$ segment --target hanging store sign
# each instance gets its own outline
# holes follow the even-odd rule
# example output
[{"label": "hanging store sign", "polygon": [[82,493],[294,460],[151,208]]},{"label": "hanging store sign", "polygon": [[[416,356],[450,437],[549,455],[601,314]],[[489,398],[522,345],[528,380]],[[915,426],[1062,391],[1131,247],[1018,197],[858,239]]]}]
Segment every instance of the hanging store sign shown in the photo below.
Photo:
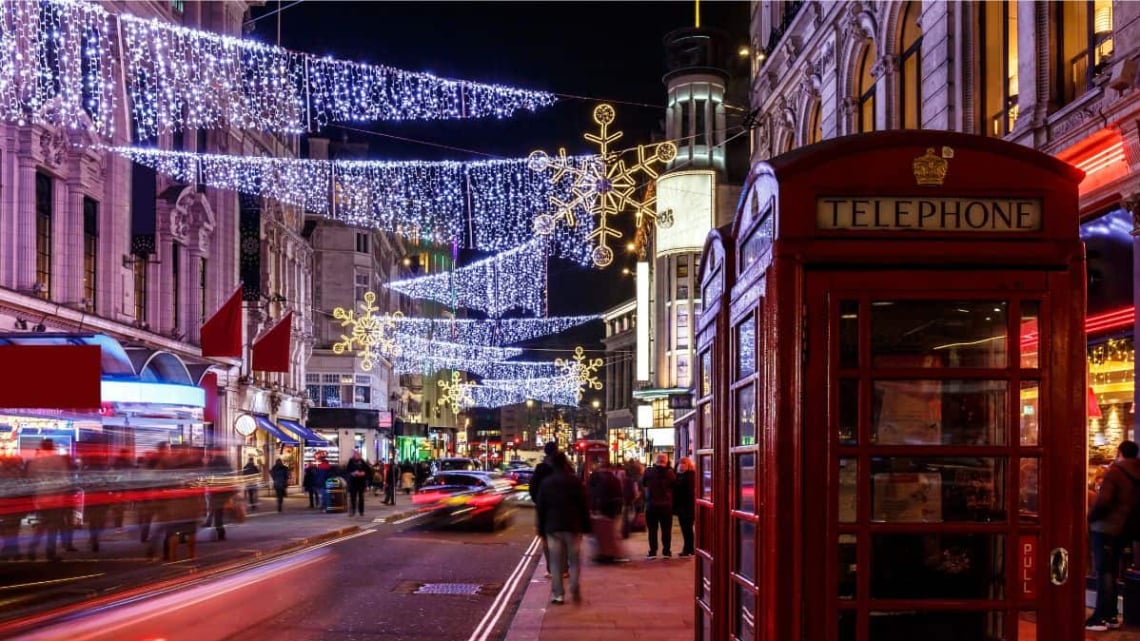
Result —
[{"label": "hanging store sign", "polygon": [[905,197],[829,197],[817,199],[817,227],[822,230],[909,231],[946,232],[1035,232],[1042,230],[1042,206],[1040,200],[1016,198]]}]

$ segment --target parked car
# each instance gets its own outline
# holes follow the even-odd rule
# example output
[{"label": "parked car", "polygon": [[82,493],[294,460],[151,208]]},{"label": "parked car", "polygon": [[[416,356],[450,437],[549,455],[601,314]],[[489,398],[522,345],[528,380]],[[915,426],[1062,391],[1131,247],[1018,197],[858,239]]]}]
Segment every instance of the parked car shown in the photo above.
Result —
[{"label": "parked car", "polygon": [[482,466],[478,460],[470,458],[456,457],[444,458],[438,460],[435,467],[436,471],[469,470],[467,471],[477,470],[481,470]]},{"label": "parked car", "polygon": [[467,526],[484,528],[492,531],[510,525],[515,505],[507,500],[515,484],[498,473],[463,470],[439,471],[424,482],[420,490],[413,497],[413,503],[429,524],[444,527]]}]

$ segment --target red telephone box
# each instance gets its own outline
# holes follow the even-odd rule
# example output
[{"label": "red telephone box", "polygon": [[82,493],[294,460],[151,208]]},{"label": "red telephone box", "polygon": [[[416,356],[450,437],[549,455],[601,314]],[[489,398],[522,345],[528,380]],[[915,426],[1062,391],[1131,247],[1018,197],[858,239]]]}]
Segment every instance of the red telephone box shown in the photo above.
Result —
[{"label": "red telephone box", "polygon": [[705,311],[699,321],[695,453],[698,475],[696,634],[697,640],[830,641],[1057,641],[1082,638],[1085,585],[1085,435],[1084,258],[1078,234],[1077,187],[1082,172],[1043,154],[1004,141],[945,132],[881,132],[841,138],[791,152],[752,169],[732,225],[709,234],[700,274]]}]

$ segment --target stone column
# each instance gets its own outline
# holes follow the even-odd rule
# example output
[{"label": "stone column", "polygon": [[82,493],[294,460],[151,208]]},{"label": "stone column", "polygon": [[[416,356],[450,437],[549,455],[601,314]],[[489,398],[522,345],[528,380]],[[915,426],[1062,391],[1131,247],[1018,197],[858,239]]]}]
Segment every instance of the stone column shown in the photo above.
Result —
[{"label": "stone column", "polygon": [[[1133,302],[1134,308],[1140,300],[1140,192],[1135,192],[1121,200],[1121,206],[1132,216],[1133,258]],[[1133,419],[1132,440],[1140,441],[1140,413],[1133,412]],[[1140,407],[1140,385],[1134,385],[1133,398],[1133,407]],[[1137,318],[1134,322],[1133,336],[1134,340],[1140,336],[1140,314],[1137,314]],[[1134,380],[1140,381],[1140,377],[1135,377]],[[1140,371],[1134,371],[1134,375],[1140,373]]]},{"label": "stone column", "polygon": [[37,169],[35,159],[30,157],[30,152],[21,152],[19,163],[18,204],[13,214],[15,234],[20,238],[15,244],[17,258],[14,265],[15,285],[18,289],[25,290],[30,289],[36,281],[36,228],[35,209],[36,177]]}]

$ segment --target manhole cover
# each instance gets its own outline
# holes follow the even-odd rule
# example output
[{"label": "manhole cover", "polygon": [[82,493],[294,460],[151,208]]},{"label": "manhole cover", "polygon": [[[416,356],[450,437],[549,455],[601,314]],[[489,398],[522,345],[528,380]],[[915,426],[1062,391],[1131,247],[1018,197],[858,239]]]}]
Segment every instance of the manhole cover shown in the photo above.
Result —
[{"label": "manhole cover", "polygon": [[483,584],[459,583],[423,583],[413,593],[418,594],[459,595],[475,595],[479,594]]}]

